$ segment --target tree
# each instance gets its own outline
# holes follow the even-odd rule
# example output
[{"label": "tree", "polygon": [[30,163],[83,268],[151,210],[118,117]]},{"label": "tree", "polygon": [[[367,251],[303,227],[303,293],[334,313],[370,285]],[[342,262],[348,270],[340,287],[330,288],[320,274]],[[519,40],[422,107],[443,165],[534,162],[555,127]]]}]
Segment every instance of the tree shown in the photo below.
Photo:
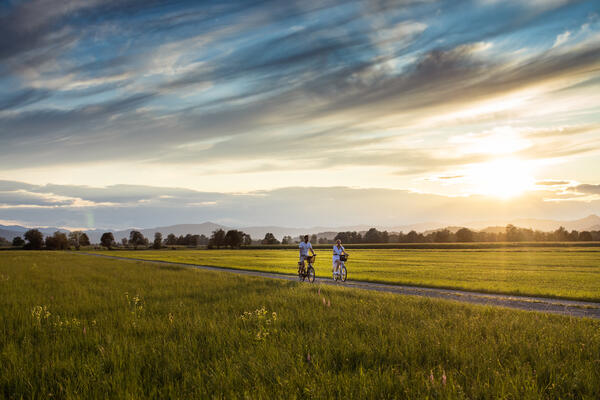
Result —
[{"label": "tree", "polygon": [[284,245],[291,244],[292,244],[292,240],[291,236],[284,236],[282,239],[281,244],[286,244]]},{"label": "tree", "polygon": [[447,229],[444,229],[434,232],[433,237],[433,241],[437,243],[441,243],[450,242],[451,240],[451,232]]},{"label": "tree", "polygon": [[279,244],[279,242],[272,233],[266,233],[264,238],[261,243],[264,245],[268,245]]},{"label": "tree", "polygon": [[24,234],[24,238],[28,241],[27,245],[25,247],[28,249],[38,250],[42,248],[44,242],[44,238],[42,234],[39,230],[35,229],[30,229]]},{"label": "tree", "polygon": [[162,245],[162,235],[160,232],[156,232],[154,236],[153,248],[156,249],[160,249]]},{"label": "tree", "polygon": [[409,243],[417,243],[422,242],[420,235],[422,234],[418,234],[416,231],[412,230],[406,235],[406,242]]},{"label": "tree", "polygon": [[165,241],[165,244],[171,246],[176,245],[177,243],[177,238],[173,233],[169,233]]},{"label": "tree", "polygon": [[364,240],[367,243],[386,243],[388,240],[388,235],[387,231],[381,232],[379,231],[375,228],[371,228],[365,233]]},{"label": "tree", "polygon": [[19,236],[17,236],[13,238],[12,245],[16,247],[22,247],[25,243],[25,241]]},{"label": "tree", "polygon": [[510,242],[517,242],[522,241],[522,234],[518,228],[511,224],[510,224],[506,226],[506,240]]},{"label": "tree", "polygon": [[470,229],[466,228],[460,228],[456,233],[456,240],[459,242],[472,242],[473,240],[473,233]]},{"label": "tree", "polygon": [[106,248],[110,250],[112,247],[115,241],[114,236],[112,232],[105,232],[101,237],[101,245]]},{"label": "tree", "polygon": [[128,239],[124,237],[124,238],[121,239],[121,243],[123,247],[128,247]]},{"label": "tree", "polygon": [[209,248],[213,248],[214,247],[219,248],[224,245],[225,245],[225,232],[223,229],[214,230],[209,240],[208,246]]},{"label": "tree", "polygon": [[248,234],[244,234],[243,239],[243,245],[246,246],[250,246],[252,243],[252,239],[250,235]]},{"label": "tree", "polygon": [[134,230],[130,232],[129,243],[133,245],[135,250],[138,246],[145,245],[147,242],[146,238],[145,238],[141,232]]},{"label": "tree", "polygon": [[355,231],[352,232],[348,231],[346,232],[340,232],[335,236],[334,241],[341,240],[343,244],[344,243],[350,244],[355,243],[361,243],[362,241],[362,236],[358,233]]},{"label": "tree", "polygon": [[4,245],[8,246],[11,245],[11,241],[10,243],[6,238],[2,237],[0,237],[0,246],[6,246]]},{"label": "tree", "polygon": [[571,233],[568,234],[568,240],[571,241],[577,241],[579,238],[579,232],[575,230],[572,230]]},{"label": "tree", "polygon": [[64,250],[69,249],[69,240],[66,234],[62,232],[57,231],[51,236],[46,237],[45,244],[47,249],[52,250]]},{"label": "tree", "polygon": [[201,238],[200,235],[196,234],[195,235],[191,235],[190,240],[189,246],[197,247],[200,243]]},{"label": "tree", "polygon": [[591,232],[587,231],[583,231],[579,233],[579,237],[578,240],[583,241],[592,241],[593,239]]},{"label": "tree", "polygon": [[244,232],[240,231],[233,229],[235,230],[229,230],[226,234],[224,239],[225,241],[225,245],[231,246],[229,247],[231,248],[238,248],[242,245],[244,237]]},{"label": "tree", "polygon": [[89,246],[90,244],[89,239],[87,235],[81,231],[74,231],[69,233],[68,238],[70,244],[77,250],[79,250],[81,245],[82,246]]},{"label": "tree", "polygon": [[554,233],[554,240],[559,241],[566,241],[568,238],[568,232],[564,227],[560,226]]},{"label": "tree", "polygon": [[90,246],[91,244],[90,240],[87,234],[85,232],[80,236],[79,241],[80,245],[83,246]]}]

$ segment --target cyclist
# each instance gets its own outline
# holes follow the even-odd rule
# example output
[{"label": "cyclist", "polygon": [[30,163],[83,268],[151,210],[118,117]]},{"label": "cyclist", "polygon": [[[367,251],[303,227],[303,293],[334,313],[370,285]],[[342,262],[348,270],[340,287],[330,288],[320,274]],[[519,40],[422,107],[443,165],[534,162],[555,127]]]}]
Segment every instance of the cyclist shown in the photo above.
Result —
[{"label": "cyclist", "polygon": [[299,252],[300,256],[299,263],[299,272],[303,270],[304,270],[304,262],[307,257],[308,259],[308,252],[310,251],[314,257],[315,253],[310,242],[309,241],[309,236],[305,235],[302,242],[300,242],[299,247]]},{"label": "cyclist", "polygon": [[332,261],[333,273],[335,275],[339,275],[339,271],[341,264],[340,256],[343,254],[349,254],[347,253],[346,253],[344,248],[341,244],[341,240],[338,239],[333,247],[333,257]]}]

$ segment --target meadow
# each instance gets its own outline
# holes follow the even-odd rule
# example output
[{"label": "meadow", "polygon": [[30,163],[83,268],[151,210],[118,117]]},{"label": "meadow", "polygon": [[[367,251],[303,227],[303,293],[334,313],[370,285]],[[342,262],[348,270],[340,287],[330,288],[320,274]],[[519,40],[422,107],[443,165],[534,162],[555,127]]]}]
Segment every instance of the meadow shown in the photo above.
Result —
[{"label": "meadow", "polygon": [[[348,279],[376,282],[500,293],[595,301],[600,301],[600,249],[596,248],[558,248],[483,249],[456,250],[450,249],[349,249],[350,257],[347,266],[349,272]],[[264,271],[291,274],[295,274],[297,267],[298,251],[289,249],[275,250],[183,250],[101,251],[100,253],[135,258]],[[317,255],[315,266],[317,277],[331,277],[331,249],[316,249]]]},{"label": "meadow", "polygon": [[251,277],[173,266],[74,255],[66,252],[37,252],[9,251],[0,256],[0,398],[56,398],[60,399],[125,398],[428,398],[560,399],[600,397],[600,321],[453,303],[445,301]]}]

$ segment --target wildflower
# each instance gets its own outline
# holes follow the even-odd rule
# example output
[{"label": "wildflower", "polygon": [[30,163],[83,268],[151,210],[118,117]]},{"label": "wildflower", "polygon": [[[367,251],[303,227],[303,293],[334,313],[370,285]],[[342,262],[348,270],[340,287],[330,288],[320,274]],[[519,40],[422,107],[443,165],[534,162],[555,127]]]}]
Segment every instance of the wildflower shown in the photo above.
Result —
[{"label": "wildflower", "polygon": [[447,377],[446,376],[445,371],[443,371],[442,378],[442,385],[445,386],[446,386]]},{"label": "wildflower", "polygon": [[324,305],[326,305],[326,300],[323,296],[322,300]]},{"label": "wildflower", "polygon": [[433,384],[434,384],[435,381],[434,376],[432,371],[430,371],[430,374],[429,379],[432,385]]},{"label": "wildflower", "polygon": [[327,302],[327,306],[330,307],[331,305],[331,303],[329,299]]},{"label": "wildflower", "polygon": [[84,325],[83,330],[83,334],[86,335],[86,328]]},{"label": "wildflower", "polygon": [[319,287],[318,292],[319,297],[321,293],[321,288]]},{"label": "wildflower", "polygon": [[306,357],[306,361],[309,363],[311,363],[311,357],[310,352],[308,352]]},{"label": "wildflower", "polygon": [[173,324],[174,318],[172,313],[169,313],[168,315],[168,319],[170,324]]}]

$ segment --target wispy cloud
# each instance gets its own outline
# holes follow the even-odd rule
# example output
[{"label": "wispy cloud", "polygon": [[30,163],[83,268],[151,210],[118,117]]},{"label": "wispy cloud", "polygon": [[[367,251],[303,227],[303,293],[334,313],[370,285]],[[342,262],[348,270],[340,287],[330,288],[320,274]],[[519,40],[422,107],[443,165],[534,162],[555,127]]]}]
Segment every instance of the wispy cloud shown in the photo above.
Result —
[{"label": "wispy cloud", "polygon": [[567,42],[571,34],[571,32],[569,31],[565,31],[564,33],[560,34],[556,37],[555,44],[554,42],[553,48],[560,46],[566,42]]},{"label": "wispy cloud", "polygon": [[[0,7],[0,178],[43,181],[52,169],[72,172],[80,184],[101,185],[110,169],[111,178],[121,183],[168,184],[215,190],[214,180],[234,190],[247,190],[250,181],[255,189],[288,186],[283,172],[292,171],[289,181],[300,175],[320,175],[340,185],[366,187],[379,184],[408,189],[426,183],[422,190],[444,192],[467,181],[465,171],[507,155],[532,163],[556,162],[577,163],[600,152],[599,131],[600,78],[598,2],[589,1],[378,1],[220,2],[72,1],[30,0]],[[83,187],[77,198],[99,203],[112,199],[87,199],[84,194],[95,189]],[[195,199],[188,202],[199,204],[220,203],[220,198]],[[590,181],[590,177],[574,175],[572,181]],[[277,180],[272,179],[274,170],[282,173]],[[535,176],[539,182],[554,176]],[[151,198],[158,204],[167,199]]]}]

